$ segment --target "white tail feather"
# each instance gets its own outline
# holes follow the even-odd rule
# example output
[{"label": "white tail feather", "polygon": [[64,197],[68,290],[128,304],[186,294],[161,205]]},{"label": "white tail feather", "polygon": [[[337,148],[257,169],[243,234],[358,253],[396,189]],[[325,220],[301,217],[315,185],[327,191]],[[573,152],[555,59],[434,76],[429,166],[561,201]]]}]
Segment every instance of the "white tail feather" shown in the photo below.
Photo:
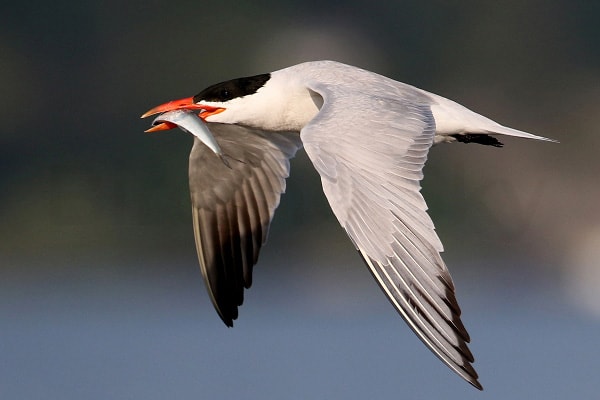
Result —
[{"label": "white tail feather", "polygon": [[[518,137],[545,141],[557,143],[559,141],[552,139],[532,134],[522,131],[507,127],[497,124],[497,127],[490,129],[486,129],[484,133],[492,135],[496,135],[498,134],[502,135]],[[477,131],[473,133],[478,133]]]}]

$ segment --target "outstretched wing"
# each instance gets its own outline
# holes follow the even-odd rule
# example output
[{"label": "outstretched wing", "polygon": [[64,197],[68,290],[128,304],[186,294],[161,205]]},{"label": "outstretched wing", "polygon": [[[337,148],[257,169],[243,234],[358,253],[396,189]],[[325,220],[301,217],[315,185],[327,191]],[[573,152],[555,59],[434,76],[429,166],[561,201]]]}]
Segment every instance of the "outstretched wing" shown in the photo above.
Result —
[{"label": "outstretched wing", "polygon": [[289,160],[301,146],[298,133],[266,133],[235,125],[209,124],[210,129],[220,146],[228,165],[196,138],[190,155],[189,176],[195,240],[200,266],[211,299],[218,313],[227,326],[231,326],[238,315],[237,307],[243,303],[243,290],[250,287],[252,278],[252,267],[257,261],[261,246],[265,243],[271,219],[285,189],[285,180],[289,174]]},{"label": "outstretched wing", "polygon": [[[444,251],[427,211],[427,206],[420,192],[423,167],[434,138],[435,122],[427,101],[418,101],[418,93],[403,93],[401,88],[387,87],[380,90],[381,96],[366,97],[364,93],[353,93],[351,88],[331,86],[317,83],[309,85],[310,89],[322,96],[324,103],[319,113],[301,132],[302,142],[311,160],[321,176],[323,189],[336,216],[360,253],[387,297],[417,335],[444,363],[477,388],[481,388],[476,371],[472,368],[473,357],[467,345],[469,336],[460,319],[460,310],[455,295],[453,282],[439,252]],[[385,97],[386,90],[395,91],[394,96]]]}]

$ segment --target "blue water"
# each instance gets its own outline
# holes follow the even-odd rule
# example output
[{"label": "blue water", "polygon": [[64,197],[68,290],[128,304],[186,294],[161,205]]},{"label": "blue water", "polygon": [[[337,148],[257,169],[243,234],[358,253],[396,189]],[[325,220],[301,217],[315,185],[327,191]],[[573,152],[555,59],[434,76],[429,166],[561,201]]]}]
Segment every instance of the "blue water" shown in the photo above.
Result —
[{"label": "blue water", "polygon": [[0,321],[0,389],[2,399],[334,399],[392,398],[397,399],[538,399],[597,398],[600,388],[600,322],[571,309],[552,288],[532,293],[524,287],[507,291],[488,282],[464,282],[459,293],[465,322],[473,339],[472,349],[484,389],[483,395],[454,375],[418,341],[371,282],[353,283],[329,292],[309,277],[265,271],[248,294],[235,328],[226,329],[210,306],[196,266],[176,265],[142,274],[143,266],[122,273],[112,265],[107,272],[100,265],[73,276],[72,269],[26,275],[7,275],[0,285]]}]

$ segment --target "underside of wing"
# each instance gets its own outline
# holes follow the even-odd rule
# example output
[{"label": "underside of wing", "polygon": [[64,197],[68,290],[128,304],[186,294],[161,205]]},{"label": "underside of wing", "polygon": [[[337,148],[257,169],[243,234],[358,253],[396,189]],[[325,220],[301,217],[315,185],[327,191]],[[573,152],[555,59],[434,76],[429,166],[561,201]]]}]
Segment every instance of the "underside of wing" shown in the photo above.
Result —
[{"label": "underside of wing", "polygon": [[265,243],[271,219],[285,189],[285,180],[289,174],[289,160],[301,146],[298,135],[294,133],[265,133],[252,129],[233,125],[208,124],[222,151],[228,165],[196,138],[190,155],[189,176],[195,241],[201,270],[211,299],[218,313],[227,326],[232,326],[238,314],[238,307],[243,301],[243,290],[250,287],[252,280],[252,268],[257,261],[261,246]]},{"label": "underside of wing", "polygon": [[455,296],[453,282],[440,254],[443,248],[428,214],[426,204],[420,192],[423,167],[434,138],[436,125],[427,102],[419,103],[414,97],[407,99],[397,87],[379,87],[380,96],[369,96],[350,89],[316,83],[308,86],[323,97],[324,103],[319,113],[300,133],[306,151],[321,176],[323,189],[337,218],[351,239],[389,300],[420,339],[449,367],[477,388],[481,388],[472,365],[473,357],[468,348],[469,336],[460,319],[460,310]]}]

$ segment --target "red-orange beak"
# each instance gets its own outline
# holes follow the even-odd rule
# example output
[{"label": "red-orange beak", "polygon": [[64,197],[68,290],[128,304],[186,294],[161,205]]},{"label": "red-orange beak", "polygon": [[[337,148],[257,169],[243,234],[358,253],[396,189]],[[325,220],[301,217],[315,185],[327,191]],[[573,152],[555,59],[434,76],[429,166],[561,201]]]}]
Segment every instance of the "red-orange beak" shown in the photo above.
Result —
[{"label": "red-orange beak", "polygon": [[169,122],[163,122],[156,125],[155,125],[148,129],[143,132],[148,133],[150,133],[163,130],[169,130],[177,127],[177,125],[173,123]]},{"label": "red-orange beak", "polygon": [[[207,117],[211,115],[217,114],[225,110],[225,108],[217,107],[194,103],[193,97],[189,97],[183,99],[171,101],[158,106],[151,109],[142,115],[141,118],[145,118],[152,115],[163,113],[171,111],[184,109],[187,110],[200,110],[199,115],[203,120]],[[171,129],[175,128],[178,125],[168,122],[163,122],[145,131],[146,132],[152,132]]]},{"label": "red-orange beak", "polygon": [[141,118],[145,118],[149,116],[170,111],[181,109],[196,110],[194,109],[202,110],[206,108],[206,107],[194,103],[193,97],[189,97],[183,99],[171,101],[155,107],[151,109],[142,115]]}]

